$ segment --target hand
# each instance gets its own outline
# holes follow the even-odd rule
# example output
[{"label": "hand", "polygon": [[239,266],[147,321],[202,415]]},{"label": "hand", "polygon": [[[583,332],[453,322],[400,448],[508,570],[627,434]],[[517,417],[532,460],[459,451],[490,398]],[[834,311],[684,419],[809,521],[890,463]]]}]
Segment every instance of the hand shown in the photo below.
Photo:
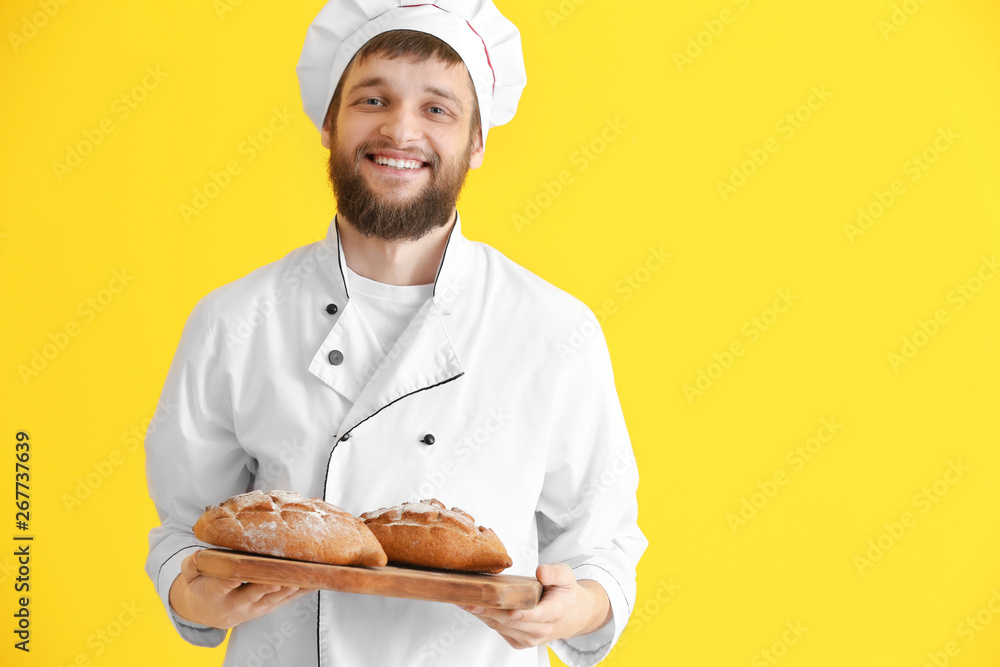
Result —
[{"label": "hand", "polygon": [[267,614],[283,604],[308,594],[312,590],[261,584],[245,584],[239,581],[223,579],[201,575],[196,570],[197,551],[182,562],[181,573],[172,583],[169,594],[170,605],[179,616],[189,621],[221,629],[228,629],[247,621]]},{"label": "hand", "polygon": [[537,566],[536,576],[544,588],[540,603],[532,610],[504,610],[464,606],[460,607],[474,614],[488,626],[495,630],[515,649],[534,647],[558,639],[564,639],[596,631],[611,619],[611,611],[608,596],[601,585],[591,579],[577,582],[570,567],[563,563]]}]

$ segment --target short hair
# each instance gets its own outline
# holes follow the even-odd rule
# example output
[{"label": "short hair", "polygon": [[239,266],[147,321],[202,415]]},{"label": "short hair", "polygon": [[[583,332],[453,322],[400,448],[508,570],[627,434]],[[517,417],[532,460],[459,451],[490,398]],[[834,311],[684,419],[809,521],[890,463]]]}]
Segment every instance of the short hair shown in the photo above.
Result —
[{"label": "short hair", "polygon": [[[331,131],[335,128],[336,116],[340,109],[343,91],[343,82],[355,61],[360,64],[373,57],[380,56],[390,59],[407,58],[417,62],[423,62],[432,58],[439,60],[450,66],[464,62],[461,57],[452,47],[442,40],[427,33],[411,30],[392,30],[380,34],[368,41],[355,55],[347,66],[336,88],[325,118],[325,123],[330,125]],[[470,126],[470,136],[474,135],[476,129],[481,127],[481,118],[478,98],[470,75],[470,86],[472,90],[473,104],[472,122]]]}]

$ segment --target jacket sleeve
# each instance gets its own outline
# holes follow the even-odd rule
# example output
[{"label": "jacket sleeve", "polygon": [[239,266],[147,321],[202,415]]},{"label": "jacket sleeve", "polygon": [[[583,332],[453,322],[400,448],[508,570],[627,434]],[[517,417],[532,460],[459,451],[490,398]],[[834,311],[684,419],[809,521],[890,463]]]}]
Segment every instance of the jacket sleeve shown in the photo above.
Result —
[{"label": "jacket sleeve", "polygon": [[246,491],[251,478],[252,460],[242,448],[235,434],[230,396],[219,371],[221,348],[213,333],[209,295],[198,303],[187,320],[160,398],[159,413],[166,416],[147,432],[145,444],[148,487],[161,523],[149,532],[150,550],[145,567],[176,629],[185,640],[199,646],[217,646],[224,640],[226,631],[193,624],[178,618],[169,605],[169,589],[180,572],[181,561],[198,549],[211,547],[193,537],[192,526],[207,506],[217,504],[232,495]]},{"label": "jacket sleeve", "polygon": [[559,406],[549,436],[550,447],[542,493],[536,514],[539,536],[539,563],[565,562],[570,565],[577,579],[595,580],[608,592],[613,617],[604,627],[590,634],[550,643],[557,656],[570,667],[590,667],[606,657],[623,632],[636,600],[636,566],[648,543],[637,524],[637,468],[616,389],[608,349],[598,322],[588,310],[574,331],[584,342],[558,346],[558,360],[552,376],[558,378],[555,404]]}]

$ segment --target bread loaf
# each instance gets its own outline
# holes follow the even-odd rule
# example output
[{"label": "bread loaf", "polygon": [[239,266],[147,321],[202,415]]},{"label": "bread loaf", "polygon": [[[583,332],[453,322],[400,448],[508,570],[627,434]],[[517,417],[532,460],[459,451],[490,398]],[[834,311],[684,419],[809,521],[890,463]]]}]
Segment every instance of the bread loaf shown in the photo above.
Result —
[{"label": "bread loaf", "polygon": [[381,544],[390,562],[427,567],[496,574],[511,566],[512,562],[503,544],[491,529],[476,526],[473,517],[458,508],[447,509],[439,500],[432,499],[408,503],[361,514],[362,519]]},{"label": "bread loaf", "polygon": [[200,540],[220,547],[299,560],[340,565],[384,566],[387,561],[386,555],[376,539],[362,521],[341,509],[318,499],[310,499],[289,491],[254,491],[232,497],[217,506],[207,508],[194,526],[194,534]]}]

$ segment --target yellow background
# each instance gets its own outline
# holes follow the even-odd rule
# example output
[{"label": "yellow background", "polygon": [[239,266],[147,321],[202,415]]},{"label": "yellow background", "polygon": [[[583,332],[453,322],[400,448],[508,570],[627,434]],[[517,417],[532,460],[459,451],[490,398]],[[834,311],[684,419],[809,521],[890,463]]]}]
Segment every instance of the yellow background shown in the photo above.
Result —
[{"label": "yellow background", "polygon": [[[921,665],[996,666],[1000,652],[1000,578],[998,407],[1000,280],[974,280],[1000,252],[1000,84],[1000,6],[989,0],[690,1],[508,0],[500,7],[521,29],[530,80],[514,122],[490,133],[485,166],[471,177],[460,205],[466,235],[488,243],[601,312],[640,472],[640,523],[651,543],[639,567],[637,611],[609,665]],[[0,264],[3,278],[2,447],[0,585],[0,664],[217,665],[223,653],[188,646],[173,633],[143,571],[147,532],[157,519],[146,492],[142,450],[129,435],[150,420],[186,315],[205,293],[324,235],[334,210],[318,134],[302,112],[294,72],[306,26],[322,4],[319,0],[281,2],[5,0],[0,11],[0,83],[4,101],[0,137]],[[13,650],[13,438],[23,428],[32,442],[32,652]],[[242,169],[203,211],[186,223],[179,209],[233,159]],[[295,116],[250,163],[239,145],[268,125],[275,108]],[[114,129],[68,175],[53,168],[103,122]],[[860,235],[848,233],[861,208],[873,207],[898,178],[904,191]],[[18,374],[69,324],[80,326],[35,377]],[[827,419],[843,425],[800,470],[792,462]],[[120,98],[142,85],[148,66],[165,74],[124,117]],[[108,467],[114,468],[78,505],[65,502],[87,475]],[[131,623],[111,644],[97,639],[123,612]],[[719,189],[736,168],[752,174],[724,198]],[[684,394],[701,371],[716,376],[703,395]],[[892,363],[905,338],[923,343],[906,363]],[[672,257],[657,272],[640,270],[660,246]],[[758,506],[745,524],[730,526],[744,499]],[[781,289],[796,299],[783,313],[769,312]],[[912,159],[925,153],[935,161],[913,181]],[[131,278],[118,294],[103,291],[122,270]],[[760,166],[746,162],[766,146],[777,147]],[[979,290],[958,308],[957,285]],[[782,118],[799,113],[799,127],[791,134]],[[729,360],[724,353],[736,342],[744,353]],[[111,300],[92,314],[86,301]],[[41,4],[59,6],[48,19]]]}]

